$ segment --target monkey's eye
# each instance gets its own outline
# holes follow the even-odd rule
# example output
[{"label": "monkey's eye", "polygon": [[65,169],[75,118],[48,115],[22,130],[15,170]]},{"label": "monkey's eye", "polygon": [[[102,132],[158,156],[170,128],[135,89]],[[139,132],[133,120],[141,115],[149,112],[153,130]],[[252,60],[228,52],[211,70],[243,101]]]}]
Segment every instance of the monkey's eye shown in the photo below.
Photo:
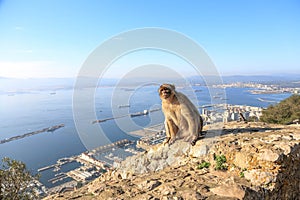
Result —
[{"label": "monkey's eye", "polygon": [[170,92],[170,89],[168,88],[163,88],[163,90],[161,91]]}]

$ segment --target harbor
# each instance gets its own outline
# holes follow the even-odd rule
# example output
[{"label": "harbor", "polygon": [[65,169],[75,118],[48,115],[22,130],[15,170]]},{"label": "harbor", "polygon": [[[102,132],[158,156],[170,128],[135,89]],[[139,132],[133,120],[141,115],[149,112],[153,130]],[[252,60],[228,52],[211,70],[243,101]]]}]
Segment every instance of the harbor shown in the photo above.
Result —
[{"label": "harbor", "polygon": [[[128,156],[136,154],[142,150],[136,149],[136,141],[132,141],[127,139],[123,139],[106,145],[100,146],[96,148],[89,151],[86,151],[78,155],[58,159],[55,164],[53,164],[39,168],[38,171],[43,176],[43,173],[48,173],[47,170],[51,170],[52,177],[51,177],[46,181],[52,186],[48,188],[51,193],[53,187],[57,191],[60,185],[63,186],[70,182],[75,182],[84,184],[100,176],[108,170],[112,168],[115,162],[119,163],[123,160]],[[68,166],[73,163],[73,167]],[[65,169],[62,168],[66,165]]]},{"label": "harbor", "polygon": [[[56,163],[51,165],[42,167],[37,170],[42,175],[49,170],[53,176],[48,178],[47,182],[52,185],[51,187],[47,186],[47,195],[58,191],[62,191],[67,190],[73,188],[79,184],[86,184],[91,181],[100,176],[107,171],[113,168],[118,166],[126,157],[134,155],[145,150],[139,146],[139,144],[148,145],[155,144],[161,142],[165,139],[164,124],[157,124],[157,125],[146,127],[144,129],[133,132],[129,134],[142,136],[138,141],[132,140],[124,139],[108,144],[100,146],[89,151],[82,152],[81,154],[69,157],[59,158]],[[73,163],[73,167],[66,167],[63,169],[64,166],[67,166]]]}]

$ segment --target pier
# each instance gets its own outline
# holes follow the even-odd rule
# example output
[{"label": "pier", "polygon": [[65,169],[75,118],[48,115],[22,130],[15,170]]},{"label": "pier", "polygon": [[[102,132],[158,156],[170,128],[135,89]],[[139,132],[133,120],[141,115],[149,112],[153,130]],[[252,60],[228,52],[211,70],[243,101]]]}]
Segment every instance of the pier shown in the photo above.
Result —
[{"label": "pier", "polygon": [[147,136],[158,133],[164,130],[164,123],[161,123],[159,124],[147,127],[144,128],[139,130],[133,131],[129,133],[130,135],[139,136]]},{"label": "pier", "polygon": [[32,132],[27,133],[20,135],[15,136],[1,140],[0,143],[1,144],[9,142],[31,136],[41,133],[46,132],[54,132],[56,130],[65,126],[64,124],[60,124],[58,125],[57,125],[49,127],[39,130]]},{"label": "pier", "polygon": [[54,184],[55,183],[59,181],[61,181],[69,177],[65,174],[63,173],[62,173],[53,178],[48,180],[48,182],[50,182]]},{"label": "pier", "polygon": [[52,164],[54,165],[48,165],[50,166],[43,167],[39,169],[38,168],[38,172],[44,171],[49,169],[57,167],[56,166],[56,164]]},{"label": "pier", "polygon": [[127,139],[123,139],[125,140],[116,141],[118,142],[113,143],[98,147],[92,150],[91,153],[95,154],[99,154],[109,151],[114,148],[117,147],[121,147],[126,145],[127,144],[132,144],[133,142]]},{"label": "pier", "polygon": [[74,162],[76,161],[76,157],[71,157],[67,158],[62,158],[58,160],[56,164],[51,165],[44,167],[38,169],[38,172],[40,172],[51,169],[51,168],[55,168],[53,170],[54,172],[56,169],[60,169],[61,166],[66,164],[69,163]]}]

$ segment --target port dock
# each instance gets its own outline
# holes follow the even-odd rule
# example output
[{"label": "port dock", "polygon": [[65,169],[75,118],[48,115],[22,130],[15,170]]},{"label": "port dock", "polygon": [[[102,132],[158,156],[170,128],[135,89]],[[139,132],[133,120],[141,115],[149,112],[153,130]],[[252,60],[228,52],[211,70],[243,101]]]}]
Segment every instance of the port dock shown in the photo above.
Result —
[{"label": "port dock", "polygon": [[164,129],[164,124],[162,123],[159,124],[147,127],[144,128],[139,130],[133,131],[128,134],[136,136],[141,136],[143,137],[149,135],[155,134],[159,132],[162,132]]}]

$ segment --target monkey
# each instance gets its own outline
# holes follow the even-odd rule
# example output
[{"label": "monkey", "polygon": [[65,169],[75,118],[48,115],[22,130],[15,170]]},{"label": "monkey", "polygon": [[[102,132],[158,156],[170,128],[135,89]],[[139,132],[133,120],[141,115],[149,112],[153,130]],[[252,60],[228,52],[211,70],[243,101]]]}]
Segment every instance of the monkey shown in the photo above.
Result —
[{"label": "monkey", "polygon": [[176,138],[184,138],[184,140],[189,142],[193,146],[195,145],[202,131],[203,125],[203,120],[194,104],[189,100],[187,96],[182,93],[176,91],[174,85],[170,84],[163,84],[158,88],[159,95],[162,101],[162,110],[164,114],[165,118],[164,124],[166,132],[166,139],[162,144],[171,144],[175,142]]}]

